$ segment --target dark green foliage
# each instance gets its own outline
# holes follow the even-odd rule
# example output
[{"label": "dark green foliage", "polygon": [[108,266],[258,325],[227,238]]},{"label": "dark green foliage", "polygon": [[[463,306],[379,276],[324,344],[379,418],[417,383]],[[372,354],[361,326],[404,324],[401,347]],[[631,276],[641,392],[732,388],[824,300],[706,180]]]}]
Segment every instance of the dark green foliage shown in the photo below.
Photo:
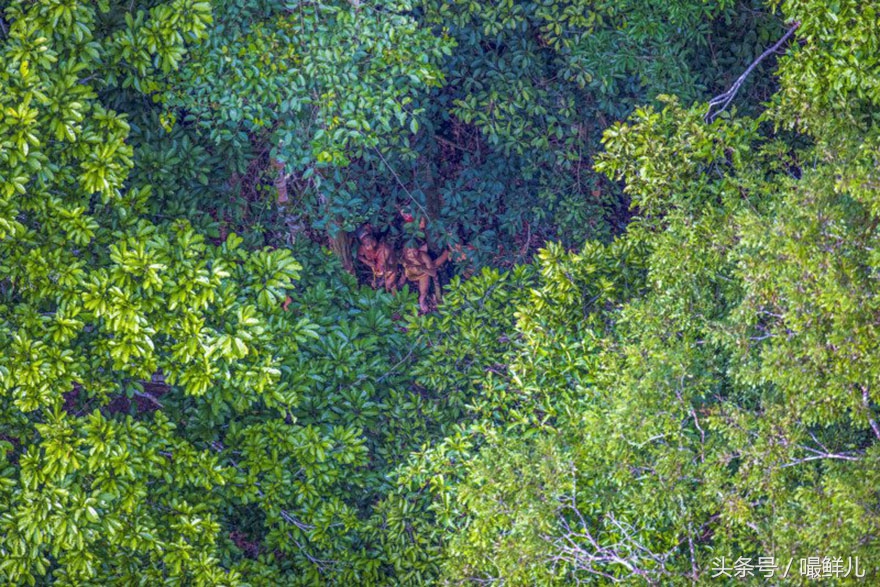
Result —
[{"label": "dark green foliage", "polygon": [[[862,129],[830,119],[817,127],[836,132],[811,136],[814,146],[800,150],[764,133],[756,120],[726,116],[706,126],[702,108],[684,109],[673,102],[661,111],[640,108],[627,124],[610,127],[598,168],[623,181],[639,214],[618,244],[640,251],[635,257],[611,250],[605,259],[618,259],[610,280],[623,267],[638,269],[634,295],[611,295],[609,304],[581,308],[563,301],[595,300],[597,262],[593,245],[584,250],[589,259],[559,257],[550,246],[540,259],[542,283],[517,311],[517,336],[540,360],[521,365],[522,351],[508,350],[493,361],[509,365],[509,378],[496,395],[528,394],[533,413],[545,416],[526,427],[515,426],[516,419],[485,417],[471,427],[469,445],[485,445],[456,476],[455,484],[435,491],[435,503],[456,525],[445,546],[444,572],[453,580],[570,585],[574,580],[670,584],[708,581],[715,558],[774,556],[783,561],[811,556],[876,558],[877,517],[869,489],[875,482],[877,438],[874,346],[876,158],[873,124]],[[816,67],[821,54],[792,55],[784,70]],[[444,472],[446,455],[427,451],[419,470]],[[771,114],[784,124],[796,115],[780,107]],[[592,278],[578,286],[576,275],[586,268]],[[866,562],[867,580],[876,580],[876,568]],[[781,94],[789,99],[802,89],[785,87]],[[790,581],[806,580],[796,570]]]},{"label": "dark green foliage", "polygon": [[[690,102],[724,86],[774,35],[779,25],[772,15],[730,2],[684,2],[674,3],[455,3],[426,1],[355,5],[343,1],[296,4],[219,2],[215,6],[215,23],[207,41],[194,51],[161,96],[165,124],[179,127],[176,152],[185,152],[188,143],[208,149],[214,171],[205,198],[226,201],[240,189],[237,199],[272,201],[275,192],[254,193],[253,186],[269,186],[280,177],[290,187],[291,199],[285,210],[297,233],[307,227],[314,238],[334,238],[367,222],[399,245],[426,238],[435,255],[448,246],[471,245],[460,266],[523,262],[549,237],[580,245],[587,238],[607,239],[621,230],[628,213],[619,191],[590,170],[604,127],[660,93],[675,93]],[[429,220],[425,232],[401,221],[401,212]],[[769,95],[767,81],[751,89],[752,107]],[[236,226],[236,214],[217,215],[214,220]],[[172,200],[191,201],[193,189],[187,188]],[[183,177],[208,177],[187,167]],[[290,231],[291,226],[274,226],[276,232]]]},{"label": "dark green foliage", "polygon": [[[871,2],[596,1],[134,1],[0,1],[0,584],[119,585],[353,585],[498,583],[523,585],[707,583],[716,557],[793,559],[796,570],[779,584],[802,583],[799,558],[859,557],[868,583],[877,582],[878,517],[878,201],[878,12]],[[440,270],[447,287],[438,311],[419,317],[414,293],[372,290],[350,273],[351,233],[367,221],[395,247],[425,243],[434,256],[456,244],[455,267]],[[707,123],[705,98],[722,91],[795,20],[799,24],[785,56],[754,69],[732,108]]]}]

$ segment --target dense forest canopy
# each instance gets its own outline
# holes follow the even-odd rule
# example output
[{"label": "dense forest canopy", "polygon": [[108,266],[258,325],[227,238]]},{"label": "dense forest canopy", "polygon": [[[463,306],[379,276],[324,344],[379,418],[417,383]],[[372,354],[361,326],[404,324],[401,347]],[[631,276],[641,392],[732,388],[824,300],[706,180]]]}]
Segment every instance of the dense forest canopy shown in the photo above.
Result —
[{"label": "dense forest canopy", "polygon": [[777,584],[878,582],[880,571],[880,3],[863,0],[92,0],[0,0],[0,583],[12,585],[364,585]]}]

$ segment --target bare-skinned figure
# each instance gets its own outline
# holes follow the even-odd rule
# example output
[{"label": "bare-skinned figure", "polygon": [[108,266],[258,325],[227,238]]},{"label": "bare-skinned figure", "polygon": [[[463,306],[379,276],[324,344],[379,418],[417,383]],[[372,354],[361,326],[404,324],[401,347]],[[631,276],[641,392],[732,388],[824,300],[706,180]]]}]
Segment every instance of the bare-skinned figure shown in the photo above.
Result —
[{"label": "bare-skinned figure", "polygon": [[437,271],[448,259],[449,254],[446,250],[436,259],[432,259],[427,249],[427,244],[418,247],[407,247],[403,249],[402,263],[404,271],[400,278],[400,285],[404,284],[407,279],[416,283],[419,291],[419,309],[424,313],[428,313],[427,295],[433,281],[436,299],[439,303],[441,296],[441,291]]},{"label": "bare-skinned figure", "polygon": [[372,273],[372,287],[376,288],[381,280],[386,291],[395,292],[397,287],[399,264],[395,250],[385,241],[376,239],[369,224],[358,231],[359,245],[357,258],[370,268]]}]

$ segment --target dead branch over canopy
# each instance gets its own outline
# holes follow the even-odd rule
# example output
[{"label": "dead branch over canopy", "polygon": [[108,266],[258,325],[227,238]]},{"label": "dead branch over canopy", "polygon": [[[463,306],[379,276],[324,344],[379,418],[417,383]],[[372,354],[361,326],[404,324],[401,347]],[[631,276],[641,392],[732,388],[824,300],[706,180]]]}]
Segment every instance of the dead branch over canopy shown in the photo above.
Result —
[{"label": "dead branch over canopy", "polygon": [[795,21],[782,37],[772,46],[763,52],[758,58],[753,61],[728,90],[709,101],[709,108],[705,116],[706,122],[710,123],[722,112],[728,107],[751,72],[766,58],[777,51],[794,33],[800,26],[800,21]]}]

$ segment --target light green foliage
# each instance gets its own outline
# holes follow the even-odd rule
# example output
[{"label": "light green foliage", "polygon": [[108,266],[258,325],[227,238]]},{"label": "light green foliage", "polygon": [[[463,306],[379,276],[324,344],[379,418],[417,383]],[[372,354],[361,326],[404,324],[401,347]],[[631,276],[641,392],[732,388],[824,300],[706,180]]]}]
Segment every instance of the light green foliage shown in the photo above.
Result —
[{"label": "light green foliage", "polygon": [[[524,585],[706,583],[715,557],[858,557],[875,583],[880,523],[876,505],[878,458],[878,239],[877,12],[871,2],[771,1],[774,16],[751,2],[360,2],[21,0],[1,3],[0,65],[0,584],[116,585],[407,585],[485,583]],[[426,241],[435,255],[449,245],[471,243],[464,266],[497,263],[451,279],[437,313],[418,317],[413,293],[369,289],[306,238],[349,232],[367,219],[395,245]],[[756,69],[736,108],[707,123],[701,98],[732,80],[787,23],[801,23],[779,68],[779,91]],[[600,217],[625,201],[633,206],[626,229],[611,231]],[[290,193],[282,214],[275,206],[279,176]],[[402,210],[430,220],[426,231],[400,219]],[[601,235],[576,249],[542,239],[556,235],[570,242]]]},{"label": "light green foliage", "polygon": [[774,1],[770,4],[779,5],[790,20],[800,23],[798,37],[800,41],[780,63],[781,88],[777,103],[778,117],[781,122],[819,137],[849,131],[862,132],[878,124],[877,106],[880,102],[880,89],[876,72],[880,58],[880,33],[878,29],[880,14],[875,3],[846,0],[828,4],[809,0]]},{"label": "light green foliage", "polygon": [[[294,292],[302,267],[286,249],[245,250],[234,233],[219,245],[208,242],[182,218],[154,225],[140,217],[148,207],[149,186],[127,187],[124,182],[133,160],[125,117],[103,107],[91,82],[98,77],[115,99],[132,94],[125,87],[145,89],[186,51],[186,42],[202,34],[210,17],[202,4],[100,5],[55,2],[13,4],[5,8],[2,81],[3,233],[0,242],[0,455],[0,582],[18,584],[238,584],[246,577],[261,584],[376,581],[387,572],[360,529],[387,483],[384,471],[416,445],[433,423],[420,417],[422,398],[408,391],[400,376],[421,351],[396,322],[414,300],[359,289],[351,277],[339,282],[337,266],[323,257],[306,265],[308,273],[325,277]],[[119,39],[145,47],[143,56]]]},{"label": "light green foliage", "polygon": [[[816,170],[796,181],[786,174],[779,143],[762,139],[748,118],[704,124],[701,109],[684,110],[673,104],[662,111],[645,110],[607,133],[603,169],[622,175],[645,216],[634,221],[624,239],[607,248],[590,245],[580,255],[564,254],[552,245],[539,256],[540,282],[517,309],[516,345],[492,361],[508,367],[493,377],[495,404],[464,432],[470,458],[449,484],[434,486],[435,501],[426,511],[442,512],[457,530],[445,539],[443,573],[452,581],[506,581],[515,584],[568,584],[575,580],[682,583],[704,577],[716,555],[799,557],[802,551],[852,554],[868,561],[876,554],[874,514],[864,500],[874,469],[873,362],[869,349],[872,282],[858,276],[869,266],[870,249],[855,237],[866,238],[866,212],[834,191],[835,181]],[[408,470],[451,475],[443,442]],[[824,242],[817,222],[854,234]],[[845,530],[827,529],[833,511],[852,521]]]},{"label": "light green foliage", "polygon": [[147,197],[147,191],[124,193],[123,181],[132,162],[125,119],[100,105],[90,79],[99,75],[105,84],[146,85],[155,69],[169,68],[185,52],[185,41],[199,37],[210,17],[205,4],[182,2],[139,9],[121,24],[107,19],[119,5],[55,2],[13,3],[4,8],[9,33],[3,44],[3,226],[0,262],[0,382],[5,466],[4,471],[0,577],[9,582],[33,584],[38,577],[52,576],[60,584],[112,579],[121,584],[162,581],[163,576],[189,577],[199,584],[227,581],[212,553],[219,529],[216,517],[197,496],[224,481],[219,459],[174,433],[178,425],[160,411],[144,422],[121,416],[108,419],[110,399],[148,395],[143,384],[161,373],[187,397],[210,396],[218,404],[235,400],[240,404],[289,402],[280,393],[266,316],[276,304],[273,296],[291,286],[299,267],[285,251],[240,252],[232,237],[220,248],[209,246],[182,221],[164,231],[127,214],[125,201]]},{"label": "light green foliage", "polygon": [[[445,542],[443,569],[450,581],[495,581],[516,584],[568,584],[575,581],[675,584],[707,580],[714,557],[756,557],[859,556],[863,562],[877,557],[877,520],[869,493],[875,479],[877,444],[875,332],[876,264],[876,156],[873,125],[860,131],[829,122],[839,133],[815,136],[815,146],[784,143],[751,118],[724,116],[707,126],[702,107],[685,109],[671,100],[663,110],[638,109],[627,124],[613,125],[604,136],[606,150],[596,168],[624,181],[638,213],[623,238],[606,250],[589,244],[581,255],[563,255],[552,245],[539,255],[540,284],[517,310],[517,346],[494,361],[509,365],[500,395],[526,397],[532,419],[483,417],[464,434],[483,449],[473,454],[453,485],[436,490],[434,509],[442,504],[457,529]],[[444,453],[426,451],[422,469],[444,471]],[[782,96],[795,96],[800,88],[782,87]],[[809,56],[794,54],[787,67]]]}]

